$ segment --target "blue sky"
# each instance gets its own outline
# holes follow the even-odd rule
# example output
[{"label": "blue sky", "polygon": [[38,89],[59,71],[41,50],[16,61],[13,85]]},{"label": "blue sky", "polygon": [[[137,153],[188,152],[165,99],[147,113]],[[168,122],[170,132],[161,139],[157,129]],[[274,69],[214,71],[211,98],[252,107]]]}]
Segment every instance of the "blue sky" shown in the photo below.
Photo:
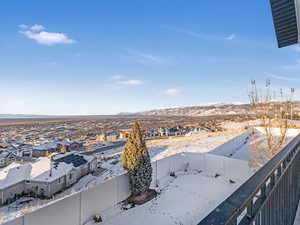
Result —
[{"label": "blue sky", "polygon": [[[287,89],[291,87],[300,88],[300,48],[296,46],[281,49],[277,48],[270,8],[269,1],[253,0],[249,1],[233,0],[207,1],[162,0],[142,1],[138,0],[112,1],[21,1],[11,0],[2,3],[0,18],[0,113],[69,114],[112,114],[120,112],[130,112],[174,106],[198,105],[213,102],[248,102],[247,92],[251,78],[262,84],[269,77],[274,87]],[[296,99],[300,96],[296,91]]]}]

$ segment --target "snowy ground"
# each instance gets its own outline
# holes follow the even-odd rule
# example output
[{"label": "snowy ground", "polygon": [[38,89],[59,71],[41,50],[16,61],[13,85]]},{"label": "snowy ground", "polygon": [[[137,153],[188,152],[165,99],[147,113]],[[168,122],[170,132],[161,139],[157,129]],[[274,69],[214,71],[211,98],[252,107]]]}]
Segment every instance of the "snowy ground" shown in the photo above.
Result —
[{"label": "snowy ground", "polygon": [[245,127],[253,126],[257,125],[261,123],[259,120],[249,120],[251,121],[239,122],[223,122],[221,126],[226,129],[229,130],[239,130],[247,128]]},{"label": "snowy ground", "polygon": [[[192,171],[185,174],[184,173],[175,178],[168,177],[169,184],[162,190],[160,195],[155,199],[144,205],[123,212],[120,205],[119,205],[103,214],[105,222],[101,224],[124,224],[124,221],[131,222],[125,224],[148,224],[144,221],[152,221],[148,223],[153,225],[153,218],[155,218],[155,224],[196,224],[216,206],[235,190],[241,184],[241,180],[233,184],[229,182],[230,178],[220,177],[217,178],[208,176],[205,172],[197,173]],[[151,158],[154,161],[179,153],[185,152],[208,153],[238,159],[249,161],[249,152],[252,141],[259,141],[263,138],[262,134],[257,134],[252,138],[249,132],[245,132],[244,128],[249,123],[231,123],[223,125],[229,130],[225,132],[221,132],[197,134],[190,136],[148,141],[147,144]],[[54,199],[58,199],[73,193],[93,186],[111,177],[126,173],[120,163],[120,154],[123,147],[119,147],[102,153],[97,153],[97,156],[102,159],[99,165],[106,170],[98,176],[89,175],[82,178],[77,184],[61,193],[56,195]],[[12,218],[25,212],[30,211],[50,202],[54,200],[46,200],[32,199],[31,203],[19,204],[28,198],[22,198],[16,202],[6,207],[0,207],[0,224],[1,218],[5,220]],[[134,216],[136,219],[129,219]]]},{"label": "snowy ground", "polygon": [[[119,225],[123,224],[134,225],[150,225],[154,224],[175,225],[195,225],[220,203],[240,186],[242,182],[230,183],[229,178],[209,176],[203,172],[193,171],[179,174],[178,173],[176,178],[169,177],[167,182],[170,183],[163,189],[162,189],[158,197],[145,204],[125,211],[121,209],[121,204],[101,214],[104,220],[103,225]],[[94,224],[92,221],[89,225]]]},{"label": "snowy ground", "polygon": [[185,152],[192,152],[203,153],[208,152],[223,144],[239,135],[242,132],[238,131],[232,131],[228,132],[220,132],[203,134],[184,137],[173,138],[160,140],[155,140],[148,143],[147,144],[150,154],[153,158],[153,160],[158,160],[178,153]]},{"label": "snowy ground", "polygon": [[103,157],[107,157],[116,155],[121,153],[123,149],[123,147],[118,147],[102,152],[96,153],[95,156],[97,157],[101,157],[99,158]]},{"label": "snowy ground", "polygon": [[[141,206],[137,206],[131,209],[123,211],[120,204],[114,207],[101,214],[104,221],[102,224],[107,225],[129,224],[134,225],[142,224],[146,225],[155,224],[162,224],[171,225],[175,224],[184,225],[191,225],[196,224],[202,220],[205,216],[239,187],[246,179],[246,174],[240,174],[240,179],[234,179],[235,183],[230,183],[231,177],[216,177],[209,175],[204,171],[200,173],[195,170],[190,172],[182,173],[175,178],[168,177],[168,184],[164,186],[157,198]],[[191,137],[175,138],[158,141],[156,140],[149,144],[156,147],[148,148],[153,161],[175,154],[182,152],[198,152],[212,154],[222,156],[226,158],[230,158],[242,160],[250,162],[251,156],[251,147],[253,143],[265,141],[264,136],[262,132],[249,130],[242,133],[236,132],[225,132],[221,134],[213,135],[211,134],[197,135]],[[91,221],[88,225],[95,224]],[[232,167],[236,167],[233,163]]]},{"label": "snowy ground", "polygon": [[[230,158],[243,160],[250,162],[256,156],[254,151],[255,145],[259,144],[258,148],[262,151],[266,152],[266,143],[265,136],[262,131],[262,129],[255,129],[243,130],[239,129],[235,130],[217,133],[211,133],[200,135],[196,135],[188,137],[181,137],[169,139],[161,140],[156,140],[152,142],[148,143],[149,151],[153,161],[157,160],[176,154],[184,152],[206,153],[218,155],[223,156]],[[296,136],[300,131],[295,129],[289,129],[287,132],[286,144]],[[273,140],[276,141],[276,135]],[[276,127],[274,132],[277,132]]]},{"label": "snowy ground", "polygon": [[209,154],[213,154],[227,157],[237,159],[249,161],[250,157],[251,148],[251,144],[256,141],[260,140],[264,136],[262,134],[258,133],[254,136],[252,135],[250,131],[246,131],[241,134],[230,140],[222,145],[219,146],[209,152]]},{"label": "snowy ground", "polygon": [[[80,181],[70,188],[57,195],[52,199],[48,200],[43,200],[32,198],[21,198],[16,202],[4,207],[0,207],[0,221],[6,221],[19,215],[21,215],[26,212],[32,211],[40,207],[53,201],[90,187],[102,182],[107,179],[125,173],[125,172],[120,163],[120,154],[122,150],[122,147],[118,147],[102,153],[97,153],[97,157],[106,159],[101,161],[99,165],[106,171],[97,176],[88,175],[82,178]],[[147,145],[149,145],[149,154],[154,161],[182,152],[207,152],[223,144],[229,140],[237,136],[241,131],[229,131],[231,132],[213,133],[197,134],[186,137],[182,137],[150,141]],[[25,201],[30,200],[29,203]]]}]

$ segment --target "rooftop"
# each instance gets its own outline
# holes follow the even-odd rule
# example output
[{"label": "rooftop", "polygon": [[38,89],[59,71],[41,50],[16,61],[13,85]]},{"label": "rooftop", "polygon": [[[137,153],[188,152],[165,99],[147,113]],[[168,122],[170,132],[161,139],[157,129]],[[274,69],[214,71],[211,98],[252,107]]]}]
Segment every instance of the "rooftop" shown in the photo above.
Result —
[{"label": "rooftop", "polygon": [[50,159],[46,157],[40,157],[37,161],[33,163],[21,164],[14,162],[8,166],[4,168],[0,169],[0,188],[4,188],[16,183],[20,182],[24,180],[31,180],[49,182],[53,181],[65,175],[74,168],[91,161],[95,157],[91,156],[82,156],[78,154],[70,152],[69,153],[61,154],[57,155],[56,163],[52,169],[50,177],[50,172],[51,164]]},{"label": "rooftop", "polygon": [[298,17],[299,11],[299,0],[270,0],[271,4],[273,18],[278,45],[279,47],[283,47],[298,43],[299,41],[299,15]]}]

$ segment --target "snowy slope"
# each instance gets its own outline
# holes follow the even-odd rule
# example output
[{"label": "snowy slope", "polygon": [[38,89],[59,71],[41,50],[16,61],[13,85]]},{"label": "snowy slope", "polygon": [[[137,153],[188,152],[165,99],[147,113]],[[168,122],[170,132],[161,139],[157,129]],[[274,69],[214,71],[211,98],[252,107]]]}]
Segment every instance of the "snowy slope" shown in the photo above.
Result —
[{"label": "snowy slope", "polygon": [[162,140],[158,142],[158,141],[153,142],[148,144],[149,148],[150,154],[154,155],[153,160],[158,160],[178,153],[185,152],[192,152],[203,153],[208,152],[223,144],[239,135],[241,132],[223,132],[221,133],[210,133],[202,135],[194,135],[196,136],[178,138]]},{"label": "snowy slope", "polygon": [[211,154],[223,156],[231,158],[239,159],[248,161],[249,157],[249,153],[251,141],[253,141],[251,137],[251,132],[247,131],[245,132],[244,132],[238,136],[221,145],[209,152]]}]

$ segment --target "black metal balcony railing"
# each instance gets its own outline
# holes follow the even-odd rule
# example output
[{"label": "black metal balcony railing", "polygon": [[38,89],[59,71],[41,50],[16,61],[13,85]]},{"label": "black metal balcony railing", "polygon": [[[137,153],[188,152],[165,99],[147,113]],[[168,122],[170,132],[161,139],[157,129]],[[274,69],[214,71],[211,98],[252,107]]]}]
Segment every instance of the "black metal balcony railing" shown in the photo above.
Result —
[{"label": "black metal balcony railing", "polygon": [[299,200],[300,188],[300,135],[298,135],[284,148],[276,155],[263,167],[259,170],[237,190],[197,225],[283,225],[293,225]]}]

